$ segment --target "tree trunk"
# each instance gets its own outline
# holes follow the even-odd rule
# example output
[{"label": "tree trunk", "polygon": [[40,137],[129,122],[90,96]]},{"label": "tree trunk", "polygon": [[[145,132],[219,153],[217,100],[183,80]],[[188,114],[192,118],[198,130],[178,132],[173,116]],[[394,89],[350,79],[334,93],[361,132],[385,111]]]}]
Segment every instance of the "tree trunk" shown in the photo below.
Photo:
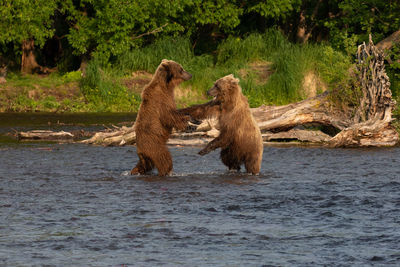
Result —
[{"label": "tree trunk", "polygon": [[27,74],[31,74],[37,71],[40,67],[36,60],[34,53],[34,40],[32,39],[27,39],[29,40],[24,40],[22,43],[22,54],[21,69],[21,73]]},{"label": "tree trunk", "polygon": [[297,42],[302,43],[306,43],[308,38],[309,38],[309,33],[307,37],[306,30],[307,30],[306,23],[305,11],[303,10],[301,10],[299,17],[299,21],[297,29],[297,33],[296,36]]},{"label": "tree trunk", "polygon": [[307,3],[305,2],[304,1],[300,11],[298,24],[297,29],[296,37],[297,41],[298,42],[302,44],[307,43],[308,39],[310,38],[315,25],[314,19],[318,12],[320,6],[322,2],[322,0],[318,0],[309,19],[309,21],[307,21],[306,14],[307,7]]},{"label": "tree trunk", "polygon": [[383,50],[390,50],[395,44],[400,43],[400,29],[399,29],[388,37],[379,42],[376,46],[378,49]]},{"label": "tree trunk", "polygon": [[346,112],[332,105],[329,100],[329,92],[324,92],[323,94],[295,103],[290,104],[283,106],[262,106],[252,110],[254,116],[259,126],[261,131],[271,131],[276,132],[288,130],[299,125],[310,124],[316,124],[330,126],[341,130],[349,126],[351,122],[350,119],[350,112]]}]

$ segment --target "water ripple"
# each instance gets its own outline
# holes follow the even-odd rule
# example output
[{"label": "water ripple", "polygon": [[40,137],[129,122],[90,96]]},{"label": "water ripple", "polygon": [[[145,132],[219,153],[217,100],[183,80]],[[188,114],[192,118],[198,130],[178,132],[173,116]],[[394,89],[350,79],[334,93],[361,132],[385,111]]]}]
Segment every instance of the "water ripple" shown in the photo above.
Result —
[{"label": "water ripple", "polygon": [[400,148],[384,149],[366,149],[287,148],[265,147],[261,173],[255,177],[243,173],[227,172],[216,151],[203,157],[197,155],[198,147],[170,148],[174,161],[174,173],[171,177],[160,178],[153,173],[145,176],[130,176],[129,172],[137,160],[134,147],[96,147],[72,144],[56,145],[31,144],[0,148],[0,265],[9,266],[43,265],[110,266],[196,266],[200,265],[219,266],[265,266],[360,265],[396,265],[400,259],[399,231],[400,219],[400,180],[396,166],[400,155]]}]

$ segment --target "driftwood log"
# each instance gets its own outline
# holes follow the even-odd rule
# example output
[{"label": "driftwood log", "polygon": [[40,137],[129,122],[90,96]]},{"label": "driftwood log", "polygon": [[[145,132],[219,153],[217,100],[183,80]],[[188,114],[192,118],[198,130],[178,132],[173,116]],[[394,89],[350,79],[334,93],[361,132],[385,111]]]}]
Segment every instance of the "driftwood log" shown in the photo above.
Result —
[{"label": "driftwood log", "polygon": [[19,140],[67,140],[71,140],[75,137],[72,133],[63,131],[56,132],[48,130],[32,130],[34,131],[22,132],[18,132],[18,136],[17,136]]},{"label": "driftwood log", "polygon": [[[356,82],[352,85],[353,90],[361,91],[358,105],[345,107],[333,103],[332,98],[333,92],[325,92],[309,99],[283,106],[263,106],[252,109],[252,113],[261,130],[265,142],[278,141],[295,141],[316,143],[336,147],[390,146],[398,144],[399,136],[392,124],[392,111],[396,104],[392,97],[389,80],[385,71],[383,51],[374,46],[370,37],[369,43],[360,45],[357,52],[357,62],[355,69],[351,71],[355,77]],[[173,133],[168,144],[181,145],[201,145],[218,135],[218,121],[212,118],[203,121],[193,133]],[[82,143],[112,146],[133,145],[136,140],[134,125],[130,127],[122,127],[111,131],[99,132],[89,139],[82,141]]]}]

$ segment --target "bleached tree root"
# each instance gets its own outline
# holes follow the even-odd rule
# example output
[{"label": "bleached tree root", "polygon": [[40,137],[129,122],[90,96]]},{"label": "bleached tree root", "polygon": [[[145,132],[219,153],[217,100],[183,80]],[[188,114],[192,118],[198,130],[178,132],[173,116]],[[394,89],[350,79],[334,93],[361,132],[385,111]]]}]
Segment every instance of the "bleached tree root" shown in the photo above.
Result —
[{"label": "bleached tree root", "polygon": [[392,94],[390,88],[390,82],[385,70],[383,51],[374,46],[370,35],[369,43],[360,45],[357,52],[358,64],[357,63],[358,80],[360,81],[362,92],[362,97],[358,108],[353,119],[354,123],[349,127],[345,129],[329,141],[329,144],[334,147],[353,147],[376,146],[391,146],[396,145],[399,141],[399,134],[391,124],[392,120],[392,112],[397,102],[392,99]]}]

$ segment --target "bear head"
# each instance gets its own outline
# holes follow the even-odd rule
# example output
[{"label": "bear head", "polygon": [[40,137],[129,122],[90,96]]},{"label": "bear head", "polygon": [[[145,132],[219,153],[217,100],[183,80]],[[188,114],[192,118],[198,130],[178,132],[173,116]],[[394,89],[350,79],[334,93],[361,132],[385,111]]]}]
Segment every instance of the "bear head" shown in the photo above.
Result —
[{"label": "bear head", "polygon": [[163,59],[161,63],[158,67],[155,74],[155,77],[157,77],[157,80],[164,80],[168,86],[169,85],[175,86],[177,85],[184,81],[191,79],[192,75],[188,72],[184,70],[182,66],[178,63],[174,61],[165,59]]},{"label": "bear head", "polygon": [[218,79],[214,84],[213,87],[208,90],[207,94],[214,97],[214,101],[215,101],[222,104],[225,103],[235,103],[236,101],[239,97],[241,93],[241,89],[239,85],[239,79],[236,78],[231,74]]}]

